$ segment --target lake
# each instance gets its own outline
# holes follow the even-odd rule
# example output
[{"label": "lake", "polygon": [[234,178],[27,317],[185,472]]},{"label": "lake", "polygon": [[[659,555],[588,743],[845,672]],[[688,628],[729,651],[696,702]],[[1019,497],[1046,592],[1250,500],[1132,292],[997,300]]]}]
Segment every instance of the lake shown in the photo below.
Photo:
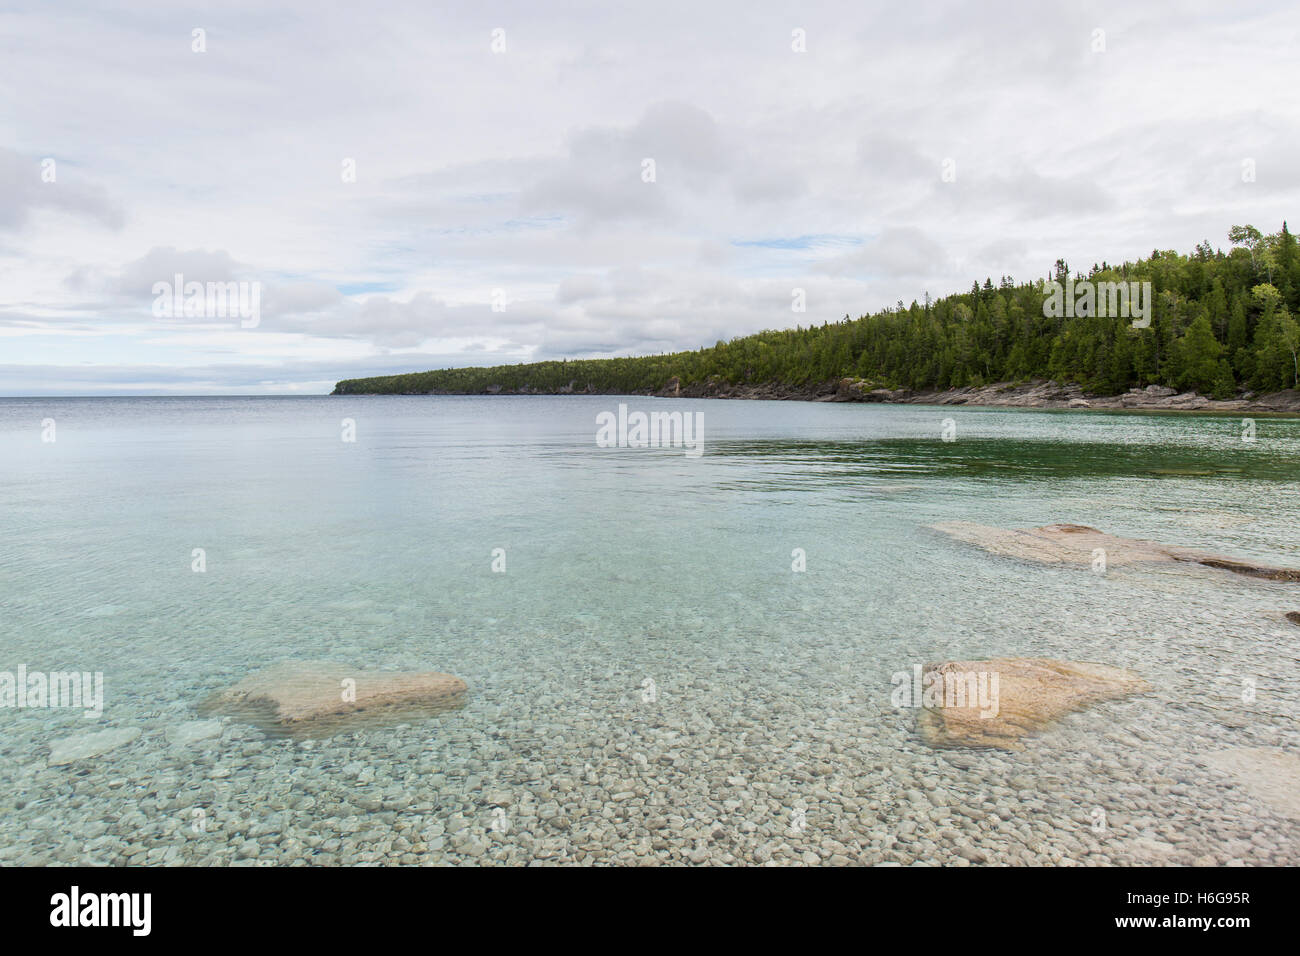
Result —
[{"label": "lake", "polygon": [[[1010,529],[1065,522],[1285,567],[1300,566],[1300,420],[1260,417],[1246,442],[1241,418],[884,405],[680,400],[607,397],[0,398],[0,671],[103,673],[102,715],[36,705],[0,707],[0,862],[118,864],[574,862],[779,863],[1300,863],[1300,819],[1271,780],[1226,772],[1212,755],[1297,748],[1300,630],[1280,615],[1300,609],[1298,586],[1190,566],[1070,567],[999,557],[931,529],[936,522],[971,521]],[[1095,704],[1027,737],[1022,751],[931,747],[918,733],[916,711],[891,704],[892,676],[930,662],[1004,656],[1102,662],[1136,671],[1152,692]],[[358,668],[448,671],[469,684],[462,709],[396,723],[369,719],[327,736],[281,736],[228,717],[203,740],[177,736],[210,694],[283,660],[327,660]],[[598,415],[628,410],[699,413],[703,451],[598,445]],[[131,738],[95,757],[50,765],[52,744],[111,729]]]}]

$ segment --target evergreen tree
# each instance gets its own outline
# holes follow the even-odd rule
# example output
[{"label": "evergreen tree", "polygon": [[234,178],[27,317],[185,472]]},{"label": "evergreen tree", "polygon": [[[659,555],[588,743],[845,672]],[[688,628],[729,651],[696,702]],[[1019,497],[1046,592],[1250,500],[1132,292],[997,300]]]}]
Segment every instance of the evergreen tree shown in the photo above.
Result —
[{"label": "evergreen tree", "polygon": [[[1190,257],[1159,249],[1139,261],[1092,266],[1093,282],[1151,282],[1154,292],[1151,327],[1134,330],[1126,317],[1065,314],[1045,309],[1047,290],[1043,279],[1017,284],[1004,275],[996,289],[990,279],[973,282],[969,292],[888,308],[871,315],[746,336],[675,354],[607,359],[573,359],[489,368],[462,368],[339,382],[336,392],[448,393],[568,389],[631,393],[657,391],[674,377],[685,387],[705,381],[813,386],[853,375],[880,386],[931,389],[970,384],[1052,378],[1107,395],[1156,382],[1227,397],[1244,388],[1266,391],[1300,386],[1300,250],[1285,221],[1279,232],[1266,236],[1253,226],[1233,226],[1228,235],[1236,248],[1226,255],[1201,242]],[[1067,262],[1057,259],[1052,276],[1063,283],[1070,274]]]}]

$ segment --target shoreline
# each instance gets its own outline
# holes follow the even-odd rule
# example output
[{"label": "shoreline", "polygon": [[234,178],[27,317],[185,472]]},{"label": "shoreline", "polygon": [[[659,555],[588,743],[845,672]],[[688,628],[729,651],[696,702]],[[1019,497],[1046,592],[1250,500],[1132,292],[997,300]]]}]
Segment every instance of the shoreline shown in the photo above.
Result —
[{"label": "shoreline", "polygon": [[1066,410],[1168,411],[1300,415],[1300,388],[1259,395],[1249,392],[1233,399],[1213,399],[1195,392],[1180,392],[1164,386],[1152,385],[1113,395],[1096,395],[1075,384],[1038,380],[1027,383],[1006,382],[939,390],[888,389],[863,380],[846,378],[814,385],[796,386],[774,383],[741,386],[714,379],[683,386],[674,378],[661,389],[629,392],[577,388],[575,382],[561,389],[522,388],[510,391],[497,386],[474,392],[431,391],[427,392],[334,392],[330,394],[347,396],[391,394],[410,395],[616,395],[673,398],[736,400],[802,401],[824,403],[849,403]]}]

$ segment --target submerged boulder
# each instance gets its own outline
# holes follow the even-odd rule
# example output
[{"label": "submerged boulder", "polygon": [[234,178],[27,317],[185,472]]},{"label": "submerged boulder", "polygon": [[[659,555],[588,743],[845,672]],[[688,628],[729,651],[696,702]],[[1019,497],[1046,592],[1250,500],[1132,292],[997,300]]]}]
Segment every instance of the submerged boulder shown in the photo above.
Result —
[{"label": "submerged boulder", "polygon": [[1300,821],[1300,755],[1275,748],[1235,748],[1207,755],[1203,760],[1206,764],[1227,774],[1255,798],[1279,815]]},{"label": "submerged boulder", "polygon": [[49,766],[60,766],[95,757],[135,740],[141,733],[140,727],[126,727],[105,730],[99,732],[62,739],[51,744],[51,754],[48,761]]},{"label": "submerged boulder", "polygon": [[309,661],[286,661],[250,675],[238,683],[209,697],[199,708],[202,714],[227,714],[270,730],[293,733],[340,732],[347,719],[379,717],[404,718],[437,714],[462,706],[467,687],[464,681],[452,675],[438,672],[369,671],[333,662]]},{"label": "submerged boulder", "polygon": [[177,747],[187,747],[202,741],[220,737],[222,730],[222,725],[220,720],[213,719],[204,721],[189,721],[167,728],[165,732],[165,738],[170,745]]},{"label": "submerged boulder", "polygon": [[1188,562],[1243,575],[1284,582],[1300,583],[1300,570],[1265,566],[1179,547],[1162,545],[1154,542],[1111,535],[1092,527],[1072,524],[1056,524],[1028,529],[1002,529],[961,521],[938,523],[932,527],[958,540],[977,545],[992,553],[1044,563],[1090,565],[1102,553],[1106,566],[1168,562]]},{"label": "submerged boulder", "polygon": [[927,698],[917,721],[923,739],[933,747],[990,747],[1008,750],[1022,750],[1021,737],[1039,730],[1069,712],[1079,710],[1097,702],[1149,691],[1152,687],[1134,672],[1103,664],[1036,658],[999,658],[981,661],[955,661],[927,666],[922,681],[926,688],[935,687],[935,695]]}]

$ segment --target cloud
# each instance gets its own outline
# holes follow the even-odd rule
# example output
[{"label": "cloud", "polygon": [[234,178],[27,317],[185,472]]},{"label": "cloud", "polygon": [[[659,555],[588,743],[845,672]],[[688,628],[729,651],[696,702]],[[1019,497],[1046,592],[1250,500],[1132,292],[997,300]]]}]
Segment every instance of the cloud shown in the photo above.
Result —
[{"label": "cloud", "polygon": [[952,270],[951,261],[942,246],[915,227],[891,227],[884,230],[880,236],[849,253],[824,261],[817,266],[818,271],[837,276],[852,275],[876,277],[882,274],[898,278],[910,278],[945,275]]},{"label": "cloud", "polygon": [[584,228],[610,221],[620,222],[667,219],[673,214],[673,199],[709,189],[728,168],[731,160],[715,120],[700,108],[676,102],[655,104],[630,128],[593,127],[579,130],[571,137],[567,156],[522,193],[521,208],[532,212],[557,213],[575,217]]},{"label": "cloud", "polygon": [[77,165],[51,157],[31,157],[0,147],[0,230],[19,230],[26,226],[34,216],[58,213],[81,219],[112,230],[121,229],[126,219],[122,208],[110,199],[103,186],[85,182]]}]

